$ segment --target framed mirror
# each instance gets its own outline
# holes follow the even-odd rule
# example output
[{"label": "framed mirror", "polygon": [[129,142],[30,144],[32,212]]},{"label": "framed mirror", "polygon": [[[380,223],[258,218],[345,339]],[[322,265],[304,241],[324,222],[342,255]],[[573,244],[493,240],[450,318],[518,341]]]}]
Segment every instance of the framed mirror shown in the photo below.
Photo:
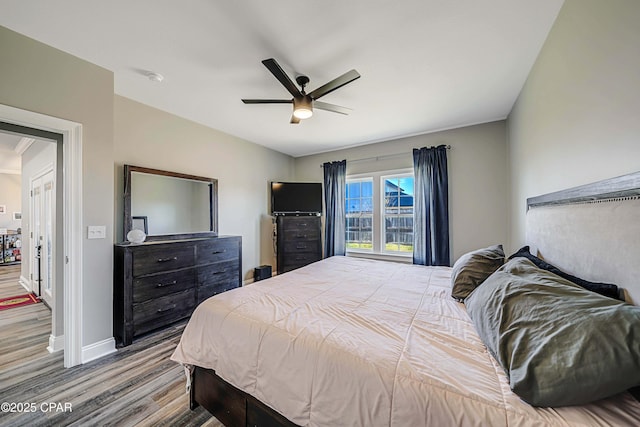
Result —
[{"label": "framed mirror", "polygon": [[123,227],[124,241],[130,230],[139,229],[147,233],[147,240],[173,239],[195,237],[215,236],[218,232],[218,191],[216,179],[130,165],[124,165],[124,220]]}]

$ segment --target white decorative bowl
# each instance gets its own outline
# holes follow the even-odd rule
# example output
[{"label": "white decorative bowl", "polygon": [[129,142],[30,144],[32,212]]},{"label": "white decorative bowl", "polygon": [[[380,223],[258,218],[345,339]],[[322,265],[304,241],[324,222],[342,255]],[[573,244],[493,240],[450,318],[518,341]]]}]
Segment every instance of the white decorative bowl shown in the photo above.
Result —
[{"label": "white decorative bowl", "polygon": [[129,242],[138,244],[144,242],[146,238],[146,235],[142,230],[136,229],[130,231],[127,235],[127,239]]}]

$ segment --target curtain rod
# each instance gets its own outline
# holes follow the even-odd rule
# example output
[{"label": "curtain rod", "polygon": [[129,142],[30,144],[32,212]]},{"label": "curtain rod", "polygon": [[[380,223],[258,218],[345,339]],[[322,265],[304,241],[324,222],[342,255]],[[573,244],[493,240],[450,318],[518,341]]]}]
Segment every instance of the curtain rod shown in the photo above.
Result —
[{"label": "curtain rod", "polygon": [[[409,155],[412,153],[395,153],[397,154],[393,154],[364,158],[351,160],[347,160],[347,163],[354,163],[368,161],[376,161],[388,159],[398,157]],[[451,150],[451,145],[446,145],[445,148],[449,150],[450,148]],[[320,164],[320,167],[323,168],[323,164]]]}]

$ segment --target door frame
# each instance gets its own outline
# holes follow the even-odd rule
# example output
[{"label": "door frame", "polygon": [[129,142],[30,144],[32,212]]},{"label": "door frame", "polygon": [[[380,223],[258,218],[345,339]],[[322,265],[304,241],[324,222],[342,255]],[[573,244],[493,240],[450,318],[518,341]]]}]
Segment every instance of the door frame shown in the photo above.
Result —
[{"label": "door frame", "polygon": [[63,291],[64,367],[68,368],[82,363],[82,316],[83,312],[82,301],[82,267],[83,261],[82,218],[83,207],[82,198],[82,124],[1,104],[0,105],[0,121],[27,128],[31,128],[31,134],[41,135],[36,131],[52,132],[62,135],[63,189],[63,231],[57,235],[62,235],[64,251],[63,255]]}]

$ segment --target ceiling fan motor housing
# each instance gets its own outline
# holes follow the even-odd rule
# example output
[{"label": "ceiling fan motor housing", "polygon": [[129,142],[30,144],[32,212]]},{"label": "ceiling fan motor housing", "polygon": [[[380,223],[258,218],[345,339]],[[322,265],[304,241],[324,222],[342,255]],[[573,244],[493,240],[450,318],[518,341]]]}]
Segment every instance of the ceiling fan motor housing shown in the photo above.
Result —
[{"label": "ceiling fan motor housing", "polygon": [[300,75],[296,77],[296,81],[298,84],[298,85],[302,87],[302,92],[304,95],[304,89],[306,85],[310,82],[310,80],[307,76],[303,75]]}]

